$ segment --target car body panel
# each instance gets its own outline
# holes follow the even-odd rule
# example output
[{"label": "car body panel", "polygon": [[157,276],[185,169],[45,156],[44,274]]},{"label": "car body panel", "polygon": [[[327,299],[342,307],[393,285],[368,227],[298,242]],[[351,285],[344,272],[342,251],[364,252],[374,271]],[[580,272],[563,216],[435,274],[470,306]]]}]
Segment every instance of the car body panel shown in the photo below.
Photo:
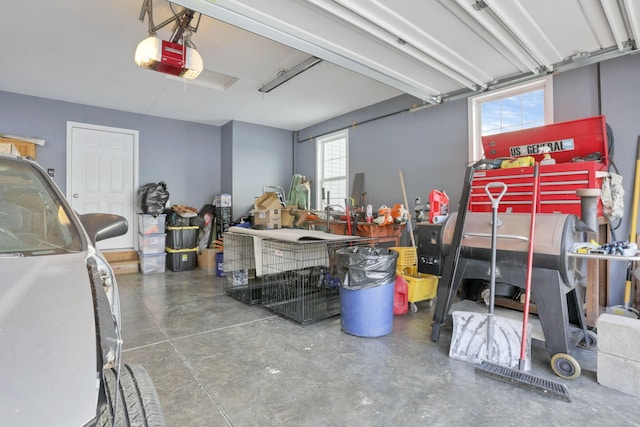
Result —
[{"label": "car body panel", "polygon": [[3,277],[0,283],[0,340],[3,344],[0,353],[0,419],[3,425],[63,425],[68,426],[83,425],[94,417],[97,400],[96,335],[92,292],[89,285],[85,257],[87,253],[76,253],[38,257],[0,258],[0,268]]},{"label": "car body panel", "polygon": [[124,218],[109,214],[87,214],[81,217],[90,225],[93,236],[89,238],[86,229],[55,183],[35,161],[17,156],[0,154],[0,343],[0,425],[15,426],[53,425],[70,426],[93,425],[105,400],[102,392],[103,369],[119,363],[121,349],[119,301],[115,277],[108,263],[92,244],[96,239],[112,237],[126,231],[128,227]]}]

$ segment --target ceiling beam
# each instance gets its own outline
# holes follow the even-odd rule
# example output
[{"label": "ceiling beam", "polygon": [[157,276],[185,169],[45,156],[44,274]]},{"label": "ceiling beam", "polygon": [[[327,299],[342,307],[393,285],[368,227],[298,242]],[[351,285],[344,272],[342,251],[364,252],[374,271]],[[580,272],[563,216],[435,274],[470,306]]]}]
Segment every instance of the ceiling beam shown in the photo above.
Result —
[{"label": "ceiling beam", "polygon": [[[307,0],[340,17],[350,24],[354,24],[393,47],[410,55],[447,77],[462,85],[472,89],[476,86],[484,87],[491,77],[448,48],[442,43],[397,14],[387,7],[379,2],[364,3],[360,1],[342,0]],[[337,6],[336,3],[340,3],[343,7]]]},{"label": "ceiling beam", "polygon": [[479,3],[475,0],[455,0],[471,16],[475,19],[495,37],[503,46],[532,72],[536,74],[540,73],[542,68],[542,64],[532,57],[530,53],[525,50],[522,45],[504,25],[492,17],[484,2]]},{"label": "ceiling beam", "polygon": [[613,34],[619,51],[623,51],[628,46],[629,36],[627,32],[623,14],[619,7],[617,0],[601,0],[601,3]]},{"label": "ceiling beam", "polygon": [[640,42],[640,6],[636,0],[623,0],[624,6],[626,10],[626,15],[628,19],[631,28],[632,37],[635,42],[635,48],[637,49]]},{"label": "ceiling beam", "polygon": [[517,40],[539,63],[545,66],[548,70],[552,70],[552,64],[556,62],[561,61],[563,57],[553,44],[524,7],[522,0],[484,0],[488,5],[490,10],[497,18],[503,26],[507,27]]},{"label": "ceiling beam", "polygon": [[276,19],[239,1],[233,0],[220,0],[213,2],[206,0],[176,0],[172,2],[177,4],[254,33],[307,53],[370,78],[427,102],[437,103],[435,96],[438,91],[388,66],[374,62],[366,57],[366,53],[355,52],[347,50],[344,46],[335,45],[330,48],[322,44],[318,37],[305,31],[302,25],[296,26]]}]

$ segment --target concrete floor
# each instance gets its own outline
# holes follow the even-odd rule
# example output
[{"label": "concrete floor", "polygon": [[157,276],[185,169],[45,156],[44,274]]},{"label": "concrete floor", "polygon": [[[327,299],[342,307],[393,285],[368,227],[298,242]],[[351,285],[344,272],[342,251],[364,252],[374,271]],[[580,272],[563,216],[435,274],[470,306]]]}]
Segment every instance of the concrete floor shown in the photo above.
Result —
[{"label": "concrete floor", "polygon": [[168,426],[296,426],[493,425],[583,426],[588,425],[640,425],[640,402],[637,398],[599,385],[596,380],[596,351],[576,350],[575,358],[581,363],[582,377],[572,381],[561,380],[552,373],[545,348],[533,348],[532,375],[567,385],[573,402],[568,403],[475,374],[473,365],[447,358],[452,327],[444,326],[438,343],[430,341],[433,311],[428,302],[418,303],[418,312],[395,317],[393,331],[381,338],[360,338],[341,332],[339,316],[305,326],[278,317],[260,306],[249,306],[223,294],[223,279],[196,271],[153,275],[128,274],[118,276],[123,316],[124,363],[141,363],[151,374],[159,394]]}]

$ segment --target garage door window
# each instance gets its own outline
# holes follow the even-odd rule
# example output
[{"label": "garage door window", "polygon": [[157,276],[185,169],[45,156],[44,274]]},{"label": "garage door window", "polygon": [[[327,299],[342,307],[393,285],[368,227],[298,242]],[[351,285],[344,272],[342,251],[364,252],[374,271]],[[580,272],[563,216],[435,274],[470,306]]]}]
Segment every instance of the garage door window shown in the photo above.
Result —
[{"label": "garage door window", "polygon": [[326,200],[323,201],[323,189],[325,194],[329,194],[331,205],[338,205],[344,209],[344,201],[347,196],[347,192],[348,184],[347,180],[348,174],[348,130],[344,130],[321,137],[317,138],[317,173],[319,184],[317,187],[316,202],[318,207],[322,209],[326,208]]},{"label": "garage door window", "polygon": [[469,98],[469,110],[470,148],[469,161],[475,161],[483,158],[483,150],[481,140],[482,136],[512,131],[545,125],[553,122],[552,77],[548,76],[544,78],[477,96]]}]

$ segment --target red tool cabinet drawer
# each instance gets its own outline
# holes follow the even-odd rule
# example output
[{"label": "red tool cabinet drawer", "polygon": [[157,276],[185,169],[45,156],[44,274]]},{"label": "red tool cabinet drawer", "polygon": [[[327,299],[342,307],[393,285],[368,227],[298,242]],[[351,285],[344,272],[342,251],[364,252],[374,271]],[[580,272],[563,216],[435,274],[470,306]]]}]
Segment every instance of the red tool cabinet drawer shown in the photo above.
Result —
[{"label": "red tool cabinet drawer", "polygon": [[[536,211],[540,213],[566,213],[580,216],[580,199],[576,194],[576,190],[590,188],[601,188],[601,179],[607,172],[607,168],[602,162],[588,161],[539,166],[540,183],[539,200],[539,205]],[[473,178],[469,210],[476,212],[491,212],[491,202],[485,193],[485,186],[490,182],[504,182],[507,186],[507,190],[500,203],[499,211],[504,212],[530,213],[533,190],[533,167],[513,168],[475,171]],[[602,215],[602,208],[600,200],[598,206],[598,215]],[[492,192],[498,193],[500,188],[492,188]]]}]

